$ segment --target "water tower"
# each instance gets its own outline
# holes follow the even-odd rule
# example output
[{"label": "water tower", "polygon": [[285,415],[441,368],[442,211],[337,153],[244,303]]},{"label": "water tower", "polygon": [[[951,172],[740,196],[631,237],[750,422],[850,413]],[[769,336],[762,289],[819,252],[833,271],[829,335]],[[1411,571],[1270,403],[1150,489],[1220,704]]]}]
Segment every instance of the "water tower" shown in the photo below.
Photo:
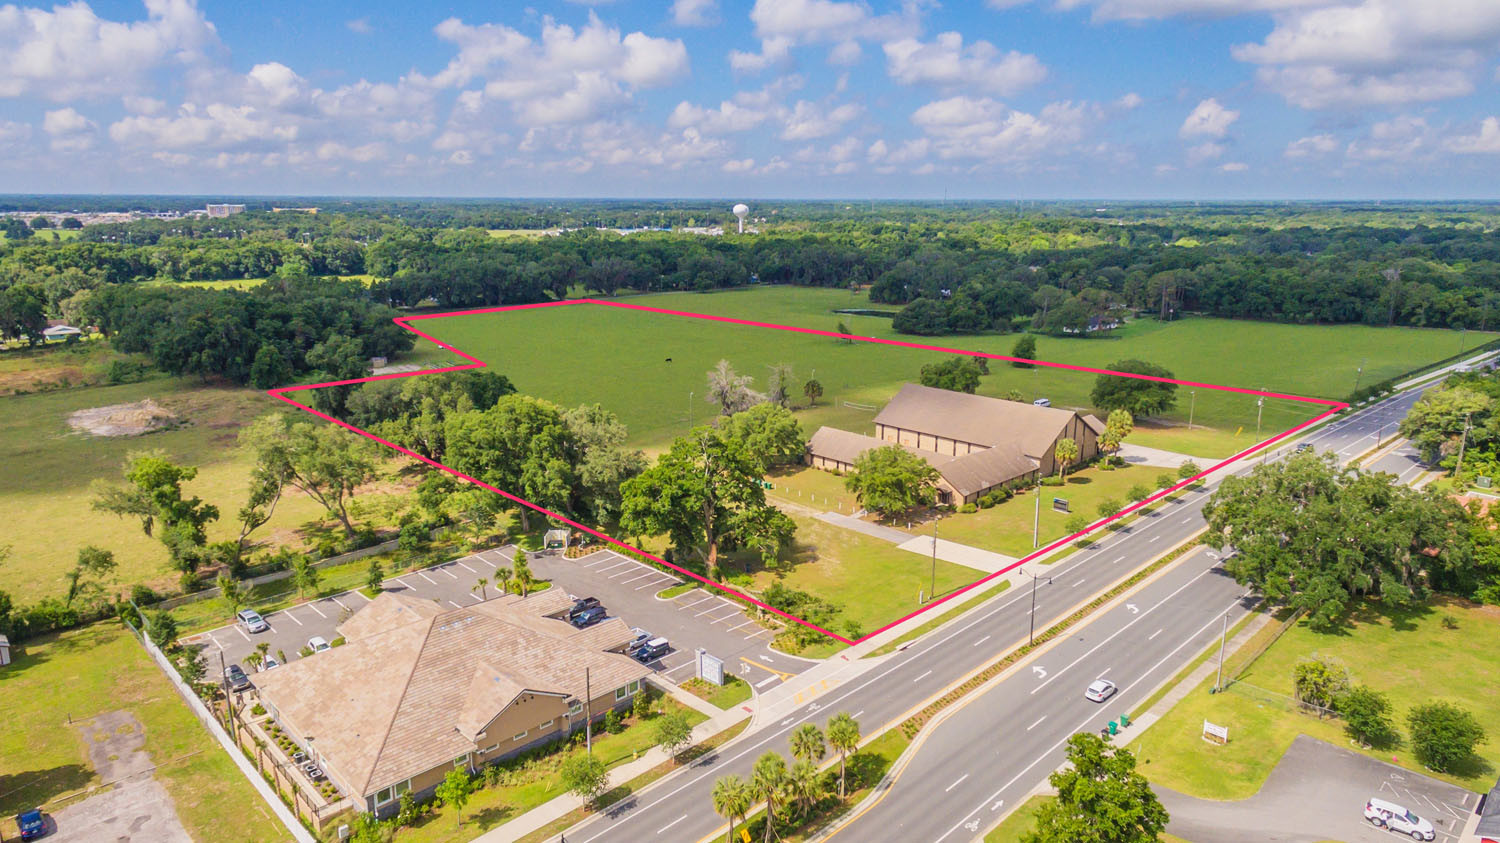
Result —
[{"label": "water tower", "polygon": [[749,211],[748,205],[742,203],[738,203],[731,208],[733,213],[738,219],[738,232],[743,235],[744,229],[744,223]]}]

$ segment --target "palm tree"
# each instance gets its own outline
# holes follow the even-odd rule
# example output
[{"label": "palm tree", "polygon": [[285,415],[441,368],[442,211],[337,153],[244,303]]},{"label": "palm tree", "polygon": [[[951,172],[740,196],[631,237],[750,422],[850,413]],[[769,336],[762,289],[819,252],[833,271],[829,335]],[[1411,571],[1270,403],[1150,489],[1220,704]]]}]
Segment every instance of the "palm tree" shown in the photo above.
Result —
[{"label": "palm tree", "polygon": [[264,664],[270,648],[270,642],[261,642],[256,645],[255,650],[256,653],[259,657],[259,663]]},{"label": "palm tree", "polygon": [[535,582],[527,560],[523,551],[518,551],[514,564],[513,578],[523,598],[527,596],[530,588]]},{"label": "palm tree", "polygon": [[857,721],[846,712],[840,712],[828,721],[827,728],[827,742],[839,755],[840,766],[839,793],[841,799],[845,797],[845,770],[847,756],[857,748],[860,740],[860,729]]},{"label": "palm tree", "polygon": [[487,588],[489,584],[488,578],[481,577],[477,580],[475,585],[471,588],[471,592],[476,591],[480,592],[482,601],[487,600]]},{"label": "palm tree", "polygon": [[499,566],[494,573],[494,583],[497,588],[501,589],[502,595],[508,594],[510,584],[512,580],[512,572],[510,568]]},{"label": "palm tree", "polygon": [[810,760],[803,759],[794,763],[788,772],[787,793],[799,806],[799,813],[804,817],[823,796],[821,776],[816,763]]},{"label": "palm tree", "polygon": [[789,775],[784,759],[775,751],[768,751],[755,762],[750,785],[754,795],[766,802],[766,832],[764,840],[769,843],[774,835],[774,822],[776,810],[788,785]]},{"label": "palm tree", "polygon": [[793,757],[799,760],[815,762],[821,761],[826,753],[824,735],[817,725],[812,723],[804,723],[794,731],[790,737],[790,745]]},{"label": "palm tree", "polygon": [[243,661],[250,668],[252,672],[257,672],[264,660],[264,655],[260,652],[253,652],[246,655]]},{"label": "palm tree", "polygon": [[1070,438],[1057,439],[1054,451],[1060,479],[1065,477],[1066,468],[1079,457],[1079,450],[1076,441]]},{"label": "palm tree", "polygon": [[753,797],[750,785],[739,775],[732,774],[716,779],[712,794],[714,809],[717,814],[729,820],[730,824],[729,835],[729,843],[733,843],[736,820],[745,816],[752,802]]}]

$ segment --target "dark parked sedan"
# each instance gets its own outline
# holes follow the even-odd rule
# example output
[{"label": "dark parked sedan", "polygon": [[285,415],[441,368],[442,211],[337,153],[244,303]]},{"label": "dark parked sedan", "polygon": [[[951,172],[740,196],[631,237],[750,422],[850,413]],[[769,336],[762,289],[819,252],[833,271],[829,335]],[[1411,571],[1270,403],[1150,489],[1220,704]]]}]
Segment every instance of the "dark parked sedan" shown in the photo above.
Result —
[{"label": "dark parked sedan", "polygon": [[230,665],[225,671],[225,679],[231,689],[235,691],[242,691],[248,689],[251,684],[248,677],[240,666],[236,665]]},{"label": "dark parked sedan", "polygon": [[581,629],[587,627],[604,619],[607,613],[603,607],[595,606],[576,613],[570,617],[570,623],[576,627]]}]

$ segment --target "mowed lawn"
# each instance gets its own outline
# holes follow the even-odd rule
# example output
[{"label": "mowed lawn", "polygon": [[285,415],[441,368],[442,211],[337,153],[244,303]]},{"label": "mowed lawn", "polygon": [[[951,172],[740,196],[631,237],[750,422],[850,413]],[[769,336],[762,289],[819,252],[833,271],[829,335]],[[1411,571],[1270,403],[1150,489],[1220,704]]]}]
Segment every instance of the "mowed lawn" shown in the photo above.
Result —
[{"label": "mowed lawn", "polygon": [[100,783],[90,763],[82,731],[70,724],[121,709],[131,712],[145,730],[145,748],[156,766],[155,777],[164,784],[186,829],[197,840],[265,841],[286,840],[287,833],[227,755],[200,724],[134,638],[114,621],[25,642],[13,664],[0,670],[0,698],[5,699],[5,716],[0,719],[0,816],[7,816]]},{"label": "mowed lawn", "polygon": [[[891,543],[801,515],[793,515],[797,526],[795,559],[779,577],[781,584],[834,603],[841,608],[832,631],[852,638],[849,622],[859,625],[859,635],[867,634],[922,607],[918,597],[930,596],[933,567],[930,557],[897,548]],[[936,564],[936,589],[939,597],[985,576],[982,571],[938,560]],[[752,587],[758,593],[777,581],[778,573],[763,570],[754,573]]]},{"label": "mowed lawn", "polygon": [[[797,385],[814,376],[826,390],[818,406],[798,411],[808,434],[824,424],[871,433],[874,412],[846,406],[844,402],[879,407],[905,382],[917,380],[922,365],[945,359],[945,352],[873,344],[596,305],[580,304],[492,314],[475,314],[418,321],[414,326],[479,357],[514,381],[520,390],[568,406],[598,402],[617,412],[630,429],[633,443],[654,451],[717,411],[704,398],[706,372],[724,358],[763,389],[771,363],[792,364]],[[1180,379],[1338,399],[1353,391],[1357,376],[1368,384],[1457,353],[1461,336],[1453,331],[1355,326],[1306,326],[1197,318],[1166,324],[1143,320],[1100,338],[1037,338],[1039,359],[1098,368],[1132,356],[1165,366]],[[626,303],[828,330],[843,321],[853,334],[980,352],[1008,354],[1017,337],[990,335],[925,338],[896,335],[888,318],[836,314],[835,309],[871,307],[865,295],[841,290],[769,287],[704,294],[678,293],[621,298]],[[1161,426],[1141,425],[1130,441],[1208,457],[1223,457],[1254,444],[1259,408],[1262,439],[1320,412],[1320,406],[1269,398],[1260,409],[1254,396],[1182,387],[1177,407]],[[1088,410],[1095,375],[1050,368],[1017,369],[997,360],[982,383],[981,394],[1000,396],[1017,389],[1026,400],[1047,396],[1055,406]],[[1473,332],[1464,341],[1471,347],[1495,336]]]},{"label": "mowed lawn", "polygon": [[[138,519],[123,519],[91,509],[92,481],[120,482],[120,467],[132,451],[162,449],[175,461],[199,467],[199,474],[185,489],[220,508],[220,519],[209,528],[210,541],[233,539],[239,534],[235,514],[246,503],[252,459],[235,446],[239,430],[261,414],[279,410],[278,402],[249,389],[209,387],[187,379],[164,379],[135,384],[74,389],[0,398],[0,509],[8,526],[0,543],[13,547],[5,566],[5,588],[20,604],[63,593],[63,574],[74,565],[79,548],[90,543],[113,551],[119,566],[115,578],[120,583],[175,584],[176,574],[166,567],[166,552],[158,540],[143,535]],[[72,431],[66,418],[76,410],[139,401],[150,397],[186,421],[183,427],[134,437],[99,437]],[[304,494],[290,489],[277,507],[274,520],[255,535],[255,539],[295,539],[301,525],[322,519],[324,510]],[[377,496],[355,498],[371,504]]]},{"label": "mowed lawn", "polygon": [[[1478,761],[1455,775],[1437,776],[1479,793],[1493,786],[1500,757],[1500,653],[1492,644],[1500,638],[1500,609],[1443,599],[1427,610],[1415,612],[1362,611],[1350,629],[1332,634],[1313,633],[1302,622],[1287,631],[1242,677],[1243,683],[1280,695],[1291,696],[1293,664],[1305,656],[1331,657],[1345,664],[1356,682],[1390,695],[1398,732],[1407,733],[1406,714],[1415,705],[1437,700],[1450,701],[1472,712],[1490,733],[1488,742],[1478,747]],[[1146,774],[1156,783],[1194,796],[1217,799],[1243,799],[1255,793],[1298,734],[1307,734],[1341,746],[1351,746],[1339,720],[1319,720],[1246,686],[1210,696],[1212,679],[1195,689],[1137,742]],[[1414,760],[1409,745],[1404,744],[1365,754],[1431,775]],[[1229,727],[1230,744],[1213,746],[1200,739],[1204,719]],[[1458,628],[1443,628],[1443,616],[1455,618]]]}]

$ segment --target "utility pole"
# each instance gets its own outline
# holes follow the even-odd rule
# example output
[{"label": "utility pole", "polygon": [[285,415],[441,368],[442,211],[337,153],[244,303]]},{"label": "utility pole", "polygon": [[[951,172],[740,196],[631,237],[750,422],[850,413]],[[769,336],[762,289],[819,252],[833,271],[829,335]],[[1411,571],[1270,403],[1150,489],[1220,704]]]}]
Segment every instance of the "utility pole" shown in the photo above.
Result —
[{"label": "utility pole", "polygon": [[1219,656],[1218,671],[1215,688],[1215,693],[1222,691],[1222,674],[1227,636],[1227,628],[1228,610],[1223,614],[1223,622],[1221,634],[1221,647]]},{"label": "utility pole", "polygon": [[1465,344],[1466,331],[1466,327],[1462,327],[1459,348],[1459,352],[1461,355],[1464,350]]},{"label": "utility pole", "polygon": [[1357,393],[1359,389],[1359,385],[1361,380],[1363,368],[1367,361],[1367,358],[1363,358],[1359,367],[1357,368],[1356,379],[1354,387],[1354,392]]},{"label": "utility pole", "polygon": [[1458,453],[1457,463],[1454,472],[1454,478],[1457,479],[1461,473],[1462,464],[1465,452],[1467,435],[1470,428],[1470,421],[1471,413],[1465,413],[1465,424],[1462,435],[1460,449]]},{"label": "utility pole", "polygon": [[591,741],[591,693],[590,670],[587,666],[585,669],[586,689],[585,709],[586,721],[586,752],[591,755],[592,748]]},{"label": "utility pole", "polygon": [[234,709],[231,694],[227,680],[227,667],[225,663],[222,648],[217,653],[221,665],[220,676],[220,684],[225,696],[227,716],[226,724],[237,740],[237,731],[234,721]]},{"label": "utility pole", "polygon": [[1191,430],[1193,426],[1193,422],[1195,407],[1196,389],[1190,391],[1190,415],[1188,428]]},{"label": "utility pole", "polygon": [[937,543],[937,535],[938,523],[936,518],[934,518],[932,543],[931,582],[928,597],[929,602],[935,597],[935,570]]},{"label": "utility pole", "polygon": [[690,391],[689,395],[688,410],[688,416],[689,428],[691,431],[693,418],[693,404],[694,392]]},{"label": "utility pole", "polygon": [[1260,438],[1261,430],[1262,414],[1264,402],[1264,396],[1260,396],[1257,401],[1257,442]]}]

